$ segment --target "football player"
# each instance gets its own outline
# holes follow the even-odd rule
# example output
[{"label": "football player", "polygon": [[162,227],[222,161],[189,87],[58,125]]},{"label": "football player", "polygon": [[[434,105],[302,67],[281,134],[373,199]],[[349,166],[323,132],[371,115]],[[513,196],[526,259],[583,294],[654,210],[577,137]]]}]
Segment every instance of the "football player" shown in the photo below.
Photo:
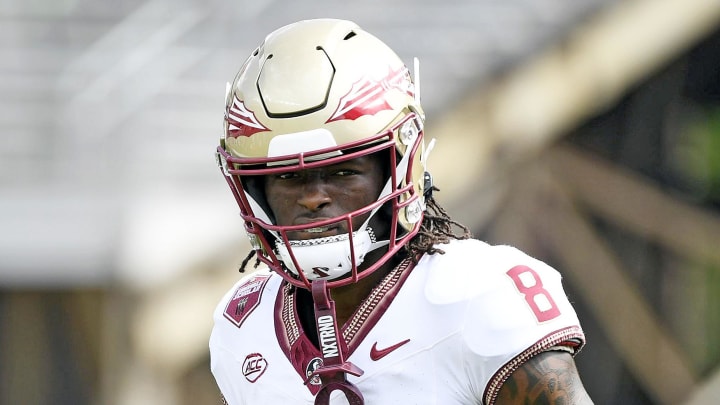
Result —
[{"label": "football player", "polygon": [[211,369],[227,404],[437,404],[592,403],[582,385],[573,358],[585,342],[576,314],[564,292],[558,271],[510,246],[493,246],[472,238],[467,228],[448,217],[433,195],[436,190],[426,166],[431,146],[424,143],[424,116],[416,78],[388,46],[350,21],[328,19],[299,21],[274,31],[252,52],[228,87],[223,138],[217,150],[218,162],[240,208],[241,217],[253,249],[240,268],[244,270],[254,259],[256,269],[239,280],[222,299],[214,314],[214,327],[210,339]]}]

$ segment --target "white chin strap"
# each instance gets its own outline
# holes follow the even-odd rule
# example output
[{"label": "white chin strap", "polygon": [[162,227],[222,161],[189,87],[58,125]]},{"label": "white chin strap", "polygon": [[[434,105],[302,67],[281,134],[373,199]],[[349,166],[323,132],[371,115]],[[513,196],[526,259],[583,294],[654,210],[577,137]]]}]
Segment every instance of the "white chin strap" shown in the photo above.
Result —
[{"label": "white chin strap", "polygon": [[[297,275],[300,273],[292,260],[293,256],[302,270],[305,277],[311,281],[320,279],[333,280],[343,276],[351,272],[353,264],[349,235],[345,233],[340,235],[328,237],[290,241],[292,256],[286,245],[280,240],[276,241],[276,247],[279,257],[290,271]],[[377,242],[371,229],[364,225],[360,230],[353,233],[354,263],[358,268],[369,252],[389,243],[388,241]]]}]

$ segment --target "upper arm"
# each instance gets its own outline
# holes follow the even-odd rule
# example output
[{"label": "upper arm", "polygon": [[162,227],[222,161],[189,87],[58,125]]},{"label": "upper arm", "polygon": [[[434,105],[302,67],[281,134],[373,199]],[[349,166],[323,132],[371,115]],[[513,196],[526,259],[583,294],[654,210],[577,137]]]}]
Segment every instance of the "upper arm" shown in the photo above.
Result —
[{"label": "upper arm", "polygon": [[593,403],[583,386],[572,356],[568,353],[559,351],[547,351],[530,359],[514,372],[510,376],[502,385],[495,403],[504,405],[509,404],[554,404],[577,405],[588,405]]}]

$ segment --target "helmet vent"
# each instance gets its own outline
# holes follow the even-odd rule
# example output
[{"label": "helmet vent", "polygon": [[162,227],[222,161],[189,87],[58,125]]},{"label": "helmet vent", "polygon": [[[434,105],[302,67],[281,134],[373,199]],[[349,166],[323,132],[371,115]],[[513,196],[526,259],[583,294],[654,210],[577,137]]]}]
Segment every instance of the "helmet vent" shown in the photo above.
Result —
[{"label": "helmet vent", "polygon": [[355,31],[351,31],[342,39],[344,40],[348,40],[352,38],[357,35]]}]

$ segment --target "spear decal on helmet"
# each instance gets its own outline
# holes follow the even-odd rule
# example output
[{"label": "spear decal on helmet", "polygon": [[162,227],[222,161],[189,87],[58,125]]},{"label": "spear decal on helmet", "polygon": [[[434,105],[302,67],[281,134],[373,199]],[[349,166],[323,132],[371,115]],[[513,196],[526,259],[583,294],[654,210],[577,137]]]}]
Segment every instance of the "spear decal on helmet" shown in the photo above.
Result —
[{"label": "spear decal on helmet", "polygon": [[239,100],[235,95],[232,105],[226,110],[226,119],[228,123],[228,135],[233,137],[244,136],[248,137],[258,132],[265,131],[269,131],[269,128],[265,127],[256,117],[254,113],[246,108],[242,100]]},{"label": "spear decal on helmet", "polygon": [[394,71],[390,69],[388,75],[379,81],[371,78],[365,77],[354,83],[348,93],[340,99],[338,107],[326,123],[345,119],[354,120],[362,116],[369,115],[373,115],[384,110],[391,110],[392,108],[387,102],[384,96],[385,92],[390,89],[396,89],[407,93],[413,97],[412,83],[410,80],[408,68],[404,67]]}]

